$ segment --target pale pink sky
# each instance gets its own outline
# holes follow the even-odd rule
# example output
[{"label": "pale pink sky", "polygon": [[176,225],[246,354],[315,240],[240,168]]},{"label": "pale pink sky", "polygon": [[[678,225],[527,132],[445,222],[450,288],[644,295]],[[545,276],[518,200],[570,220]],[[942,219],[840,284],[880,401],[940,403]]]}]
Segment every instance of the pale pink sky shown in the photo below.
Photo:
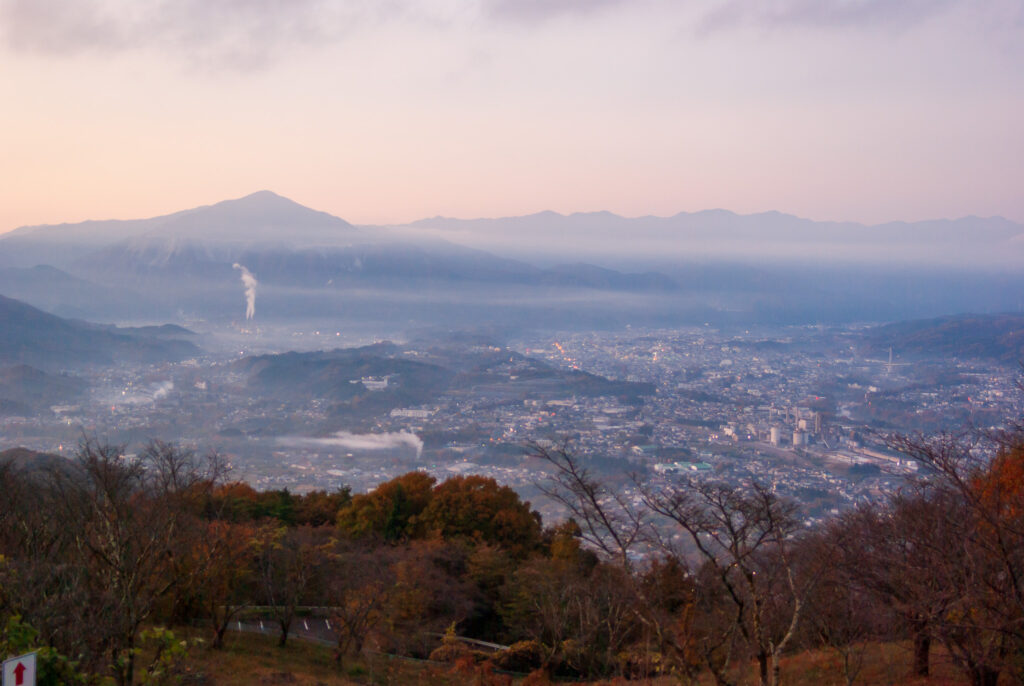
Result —
[{"label": "pale pink sky", "polygon": [[878,221],[997,214],[1024,222],[1024,6],[1016,0],[697,0],[337,0],[0,0],[0,232],[26,224],[157,215],[268,189],[357,223],[403,222],[434,215],[469,217],[603,210],[631,216],[717,208],[753,212],[773,209],[818,219]]}]

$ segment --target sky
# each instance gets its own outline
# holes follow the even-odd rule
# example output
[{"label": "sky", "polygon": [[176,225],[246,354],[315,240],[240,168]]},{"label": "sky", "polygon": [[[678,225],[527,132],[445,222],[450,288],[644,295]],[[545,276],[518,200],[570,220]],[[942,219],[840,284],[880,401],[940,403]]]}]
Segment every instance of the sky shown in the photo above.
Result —
[{"label": "sky", "polygon": [[1024,223],[1024,5],[1017,0],[122,0],[0,0],[0,232],[31,224],[154,216],[268,189],[357,224],[400,223],[439,215],[465,218],[605,210],[632,217],[724,208],[743,213],[777,210],[815,219],[866,222],[1000,215]]}]

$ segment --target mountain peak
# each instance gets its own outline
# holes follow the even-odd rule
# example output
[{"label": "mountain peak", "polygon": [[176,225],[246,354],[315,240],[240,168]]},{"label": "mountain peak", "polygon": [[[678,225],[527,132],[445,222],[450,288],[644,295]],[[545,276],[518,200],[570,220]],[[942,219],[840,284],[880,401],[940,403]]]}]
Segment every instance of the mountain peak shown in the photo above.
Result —
[{"label": "mountain peak", "polygon": [[261,190],[243,197],[222,201],[213,205],[200,207],[151,220],[153,230],[145,232],[144,237],[207,243],[253,244],[258,243],[291,243],[309,246],[331,244],[349,239],[357,231],[350,223],[328,213],[312,209],[268,190]]},{"label": "mountain peak", "polygon": [[147,219],[99,221],[92,221],[56,226],[39,226],[9,234],[11,237],[99,245],[128,240],[145,243],[154,240],[163,242],[251,244],[256,243],[289,243],[310,246],[329,245],[347,241],[358,232],[350,223],[328,213],[312,209],[269,190],[261,190],[245,196]]},{"label": "mountain peak", "polygon": [[269,190],[260,190],[239,198],[225,200],[215,204],[214,206],[229,204],[237,204],[257,206],[275,206],[302,207],[305,209],[309,209],[294,201],[286,197]]},{"label": "mountain peak", "polygon": [[221,201],[212,205],[202,206],[156,219],[169,219],[186,215],[201,215],[215,218],[224,217],[233,217],[250,219],[257,218],[263,223],[269,219],[297,221],[305,223],[312,219],[318,223],[326,223],[350,226],[347,222],[328,213],[312,209],[269,190],[261,190],[242,197]]}]

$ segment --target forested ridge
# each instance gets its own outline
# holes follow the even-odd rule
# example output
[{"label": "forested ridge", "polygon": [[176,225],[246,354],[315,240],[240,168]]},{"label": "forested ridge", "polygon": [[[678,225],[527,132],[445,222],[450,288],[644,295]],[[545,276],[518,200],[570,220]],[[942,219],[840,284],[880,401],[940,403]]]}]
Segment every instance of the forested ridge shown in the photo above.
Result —
[{"label": "forested ridge", "polygon": [[[721,686],[743,683],[749,664],[765,686],[787,683],[780,657],[812,649],[833,652],[849,685],[861,680],[866,646],[882,641],[910,644],[905,674],[927,677],[935,650],[940,648],[970,684],[1024,683],[1024,432],[1013,430],[996,435],[971,433],[893,438],[893,445],[922,464],[922,477],[880,503],[860,506],[815,527],[806,526],[798,504],[779,497],[766,484],[731,485],[707,479],[640,487],[633,499],[592,474],[570,445],[532,444],[543,491],[569,511],[567,521],[546,524],[514,491],[486,477],[461,475],[440,482],[424,472],[411,472],[381,484],[370,493],[261,491],[230,479],[218,454],[202,455],[157,441],[129,459],[120,447],[84,440],[73,460],[35,458],[22,450],[0,455],[0,619],[2,647],[10,654],[40,647],[40,684],[214,683],[175,667],[185,646],[163,627],[201,627],[207,637],[201,649],[216,651],[232,640],[231,623],[257,613],[286,646],[298,622],[313,615],[329,622],[339,671],[371,652],[456,663],[481,684],[500,671],[576,679],[670,677],[682,683],[711,680]],[[456,636],[506,647],[482,651]]]}]

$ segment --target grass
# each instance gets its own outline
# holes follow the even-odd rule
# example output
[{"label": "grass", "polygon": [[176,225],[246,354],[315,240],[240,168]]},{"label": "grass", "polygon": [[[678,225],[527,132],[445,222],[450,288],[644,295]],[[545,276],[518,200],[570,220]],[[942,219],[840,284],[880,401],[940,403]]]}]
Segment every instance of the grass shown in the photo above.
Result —
[{"label": "grass", "polygon": [[[293,639],[285,648],[278,647],[275,638],[256,634],[229,633],[224,650],[213,650],[201,645],[192,649],[188,662],[189,672],[206,678],[192,682],[206,686],[259,686],[263,685],[324,686],[406,685],[411,686],[453,686],[476,683],[478,676],[443,666],[437,666],[378,656],[359,660],[349,659],[341,669],[335,662],[333,649]],[[901,642],[866,645],[864,663],[855,683],[862,686],[960,686],[968,683],[940,648],[932,650],[932,676],[926,679],[912,679],[909,674],[911,662],[910,646]],[[781,663],[781,677],[784,686],[845,686],[840,660],[834,652],[817,650],[784,657]],[[758,683],[756,664],[738,666],[734,674],[738,684],[754,686]],[[643,682],[627,682],[666,686],[680,683],[667,677]],[[713,678],[705,673],[697,681],[697,686],[713,686]],[[180,629],[178,635],[207,638],[196,630]],[[619,679],[592,682],[591,686],[628,683]]]},{"label": "grass", "polygon": [[[228,632],[223,650],[213,650],[202,644],[192,648],[186,664],[190,674],[196,676],[194,683],[206,686],[253,686],[285,684],[292,686],[364,686],[368,685],[453,686],[468,683],[465,675],[456,673],[448,666],[437,666],[384,656],[373,656],[357,660],[349,657],[341,667],[335,662],[333,649],[306,641],[290,640],[285,648],[278,647],[276,637],[257,634]],[[207,632],[180,627],[175,633],[185,638],[208,638]]]},{"label": "grass", "polygon": [[[256,686],[262,684],[292,684],[296,686],[353,686],[366,681],[353,681],[334,662],[333,651],[326,647],[302,641],[290,641],[285,648],[278,647],[276,637],[228,632],[223,650],[212,650],[204,643],[190,650],[187,666],[192,674],[205,676],[206,681],[196,679],[196,683],[214,686]],[[179,629],[175,633],[208,640],[208,632],[200,632],[194,629]]]},{"label": "grass", "polygon": [[[952,663],[942,648],[933,646],[930,668],[931,675],[927,678],[915,678],[911,676],[912,657],[910,643],[870,643],[865,646],[863,663],[854,683],[860,686],[959,686],[969,683]],[[846,681],[838,654],[834,651],[822,649],[800,653],[783,657],[780,663],[780,677],[784,686],[845,686]],[[756,663],[736,670],[735,674],[739,685],[754,685],[759,683]],[[710,675],[704,675],[699,681],[700,686],[712,686],[714,682]]]}]

